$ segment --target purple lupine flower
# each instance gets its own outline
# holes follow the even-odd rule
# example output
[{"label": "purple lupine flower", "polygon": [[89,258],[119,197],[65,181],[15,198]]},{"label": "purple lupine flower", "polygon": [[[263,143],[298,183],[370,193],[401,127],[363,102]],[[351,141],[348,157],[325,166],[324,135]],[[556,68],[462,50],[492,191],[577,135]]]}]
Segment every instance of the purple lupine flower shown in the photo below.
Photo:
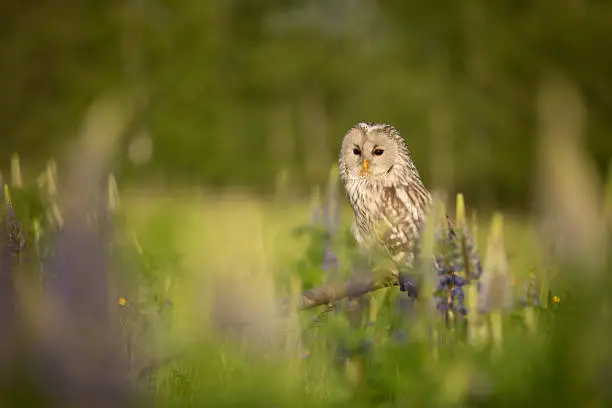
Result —
[{"label": "purple lupine flower", "polygon": [[461,287],[465,285],[468,281],[468,280],[458,275],[452,275],[452,284],[457,287]]},{"label": "purple lupine flower", "polygon": [[467,314],[467,310],[464,305],[464,292],[462,286],[455,286],[451,291],[451,300],[453,307],[453,309],[463,314]]},{"label": "purple lupine flower", "polygon": [[449,308],[449,304],[446,298],[445,298],[437,296],[436,295],[435,300],[436,309],[440,311],[442,314],[446,314],[448,312]]},{"label": "purple lupine flower", "polygon": [[25,244],[24,234],[14,210],[11,200],[8,193],[8,189],[5,185],[4,190],[4,197],[6,212],[6,232],[8,240],[7,244],[10,252],[15,255],[19,254],[23,251]]},{"label": "purple lupine flower", "polygon": [[450,311],[466,314],[467,310],[464,305],[464,297],[463,286],[468,285],[473,282],[477,284],[481,275],[482,269],[476,249],[467,229],[466,227],[458,232],[451,229],[436,232],[438,252],[434,259],[434,268],[439,277],[435,290],[435,298],[438,309],[444,314]]},{"label": "purple lupine flower", "polygon": [[448,289],[449,285],[451,285],[452,281],[452,276],[448,274],[443,274],[438,277],[438,279],[437,290],[442,291]]}]

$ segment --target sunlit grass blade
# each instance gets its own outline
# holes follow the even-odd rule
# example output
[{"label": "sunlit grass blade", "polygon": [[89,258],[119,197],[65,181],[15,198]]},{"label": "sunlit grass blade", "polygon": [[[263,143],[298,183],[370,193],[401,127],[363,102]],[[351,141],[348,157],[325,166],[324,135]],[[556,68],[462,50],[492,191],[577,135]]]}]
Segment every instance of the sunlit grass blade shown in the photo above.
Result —
[{"label": "sunlit grass blade", "polygon": [[608,227],[609,231],[612,231],[612,160],[609,161],[605,187],[605,211],[606,217],[608,221]]},{"label": "sunlit grass blade", "polygon": [[57,166],[56,161],[52,159],[48,161],[46,168],[46,174],[47,192],[50,197],[55,197],[58,191],[57,186],[58,182],[57,181]]},{"label": "sunlit grass blade", "polygon": [[540,134],[538,140],[538,151],[539,181],[537,191],[542,213],[541,220],[548,240],[554,242],[556,260],[569,264],[581,265],[582,270],[580,282],[588,285],[597,286],[601,278],[600,274],[605,269],[603,264],[608,247],[603,209],[602,184],[594,162],[587,154],[584,146],[587,111],[579,85],[572,79],[557,71],[548,71],[542,78],[539,85],[537,101]]},{"label": "sunlit grass blade", "polygon": [[21,169],[20,158],[18,154],[14,153],[11,158],[11,185],[16,188],[20,188],[23,187],[23,178]]},{"label": "sunlit grass blade", "polygon": [[484,267],[481,279],[481,288],[478,305],[478,308],[481,313],[488,313],[491,325],[491,332],[493,344],[496,350],[500,351],[503,337],[503,318],[502,313],[512,307],[512,289],[510,281],[510,274],[504,242],[503,235],[503,217],[501,213],[496,213],[492,218]]},{"label": "sunlit grass blade", "polygon": [[465,205],[464,198],[463,194],[457,194],[456,201],[456,218],[455,222],[458,230],[462,230],[466,228],[467,224],[465,210]]},{"label": "sunlit grass blade", "polygon": [[112,212],[116,212],[120,207],[120,199],[119,192],[116,180],[114,175],[110,174],[108,178],[108,190],[107,194],[108,200],[108,209]]}]

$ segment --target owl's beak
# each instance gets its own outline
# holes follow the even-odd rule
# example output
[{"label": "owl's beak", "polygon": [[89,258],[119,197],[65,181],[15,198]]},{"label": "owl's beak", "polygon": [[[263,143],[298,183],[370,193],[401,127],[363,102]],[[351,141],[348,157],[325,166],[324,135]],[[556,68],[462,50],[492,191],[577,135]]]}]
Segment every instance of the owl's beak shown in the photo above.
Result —
[{"label": "owl's beak", "polygon": [[369,162],[367,159],[363,159],[361,171],[360,169],[360,174],[363,178],[369,171]]}]

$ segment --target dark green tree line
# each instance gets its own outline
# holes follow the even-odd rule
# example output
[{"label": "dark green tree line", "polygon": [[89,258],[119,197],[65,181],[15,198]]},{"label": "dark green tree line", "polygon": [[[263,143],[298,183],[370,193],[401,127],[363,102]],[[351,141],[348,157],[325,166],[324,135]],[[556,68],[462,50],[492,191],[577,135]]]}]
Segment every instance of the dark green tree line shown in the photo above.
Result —
[{"label": "dark green tree line", "polygon": [[602,172],[612,154],[610,96],[612,64],[612,38],[606,33],[612,22],[612,5],[602,1],[568,0],[427,3],[384,0],[304,1],[174,1],[132,0],[128,2],[66,2],[62,8],[49,1],[5,5],[0,18],[0,85],[4,91],[0,97],[1,167],[6,167],[11,152],[17,151],[33,166],[59,151],[76,134],[86,107],[98,93],[109,88],[126,89],[138,108],[131,134],[149,134],[154,141],[154,160],[136,169],[127,162],[125,175],[136,180],[161,175],[215,186],[246,185],[269,190],[279,170],[287,168],[296,184],[305,188],[324,179],[344,131],[358,120],[387,121],[397,126],[408,140],[426,181],[464,192],[474,204],[526,208],[531,196],[537,132],[536,97],[538,81],[549,72],[560,71],[579,87],[588,113],[584,141]]}]

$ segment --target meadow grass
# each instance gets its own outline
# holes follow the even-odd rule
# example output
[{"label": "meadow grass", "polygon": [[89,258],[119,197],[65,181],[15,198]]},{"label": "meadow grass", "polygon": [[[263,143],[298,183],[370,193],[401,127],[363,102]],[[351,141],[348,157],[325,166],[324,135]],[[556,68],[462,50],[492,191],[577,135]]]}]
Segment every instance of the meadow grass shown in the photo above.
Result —
[{"label": "meadow grass", "polygon": [[[119,341],[129,361],[129,396],[137,384],[139,397],[157,407],[242,406],[364,406],[405,406],[430,407],[547,405],[602,407],[612,404],[608,385],[612,375],[608,251],[600,262],[559,262],[538,234],[532,218],[500,213],[474,215],[461,196],[445,210],[441,202],[435,201],[420,243],[421,262],[410,271],[420,284],[419,299],[415,302],[396,286],[372,292],[358,299],[349,298],[300,311],[296,304],[304,290],[366,274],[381,266],[373,253],[367,260],[358,250],[348,229],[353,216],[341,197],[333,168],[325,195],[313,194],[312,201],[293,201],[281,195],[266,198],[240,193],[213,193],[197,189],[165,190],[126,189],[119,198],[115,183],[109,183],[114,235],[110,241],[111,268],[89,263],[108,284],[112,315],[120,321]],[[50,193],[40,195],[39,186],[24,186],[13,181],[14,188],[3,187],[8,244],[16,246],[18,266],[14,271],[18,288],[25,289],[24,307],[36,306],[41,280],[34,274],[45,275],[46,232],[73,221],[60,213]],[[457,220],[454,238],[435,228],[444,210]],[[294,303],[287,313],[279,312],[278,300],[288,298]],[[64,261],[85,256],[65,248]],[[35,321],[46,314],[34,307],[33,317]],[[82,270],[74,269],[67,278],[76,279]],[[94,293],[96,288],[85,285],[83,291]],[[87,231],[87,216],[80,231]]]},{"label": "meadow grass", "polygon": [[[56,190],[57,173],[53,161],[34,183],[24,183],[17,155],[12,158],[10,189],[3,183],[2,227],[0,265],[2,313],[9,321],[0,351],[17,350],[18,356],[1,355],[12,367],[0,367],[0,386],[10,385],[0,391],[0,407],[42,391],[41,406],[57,406],[58,401],[98,402],[98,406],[115,406],[138,387],[137,398],[156,407],[247,406],[284,407],[305,406],[344,407],[509,407],[576,406],[593,408],[612,406],[612,361],[609,245],[612,193],[601,203],[598,180],[570,140],[557,139],[557,127],[550,128],[543,142],[538,196],[545,216],[553,216],[549,235],[562,245],[554,249],[536,231],[536,224],[524,216],[480,213],[472,223],[470,202],[466,213],[460,197],[445,209],[457,220],[456,236],[436,228],[445,208],[436,201],[423,230],[419,248],[422,261],[409,271],[420,286],[418,302],[410,298],[396,286],[304,310],[279,311],[278,300],[289,298],[295,307],[304,290],[383,268],[376,254],[360,254],[348,230],[352,217],[338,190],[337,170],[332,169],[327,190],[310,201],[290,201],[285,178],[279,176],[278,196],[266,199],[242,193],[224,194],[195,190],[123,190],[119,207],[117,185],[110,182],[108,204],[97,182],[106,179],[114,144],[128,120],[120,105],[110,100],[94,104],[85,122],[82,140],[65,170],[68,180]],[[5,374],[43,368],[43,379],[37,375],[22,384]],[[612,173],[608,177],[607,192],[612,191]],[[35,343],[15,347],[14,340]]]},{"label": "meadow grass", "polygon": [[[434,280],[441,272],[420,264],[415,270],[426,278],[416,304],[396,287],[375,291],[363,297],[282,314],[277,309],[279,298],[297,299],[303,290],[372,271],[359,261],[349,229],[353,215],[336,190],[330,189],[322,200],[317,194],[311,202],[186,190],[167,192],[138,190],[124,190],[115,216],[111,255],[111,307],[119,319],[131,377],[145,398],[157,407],[214,406],[416,406],[430,407],[544,405],[608,406],[612,398],[606,385],[612,374],[608,297],[609,274],[597,275],[581,264],[554,266],[530,218],[496,213],[471,219],[466,211],[450,209],[457,221],[457,240],[469,231],[476,248],[444,253],[444,242],[431,241],[433,230],[425,227],[422,251],[426,260],[428,251],[449,257],[454,266],[461,255],[475,254],[484,261],[481,279],[460,287],[468,320],[458,310],[457,295],[453,295],[453,305],[443,313],[431,307],[458,287],[438,288]],[[15,188],[17,215],[30,242],[39,243],[30,236],[46,208],[37,202],[35,189]],[[464,262],[459,264],[458,274],[466,271]]]},{"label": "meadow grass", "polygon": [[[546,294],[540,297],[545,308],[532,311],[537,317],[537,333],[530,333],[521,310],[508,311],[503,320],[503,348],[495,353],[488,342],[475,346],[459,338],[459,329],[450,330],[451,334],[435,329],[433,340],[429,333],[420,333],[418,320],[408,320],[408,339],[394,340],[389,329],[398,325],[396,314],[404,314],[396,305],[402,295],[395,287],[370,294],[370,305],[354,324],[347,309],[315,319],[325,306],[279,318],[274,312],[274,298],[301,291],[301,282],[295,271],[311,244],[311,236],[293,234],[295,228],[311,223],[312,207],[305,203],[284,204],[240,195],[209,195],[186,191],[172,195],[153,195],[127,192],[123,197],[124,215],[132,237],[136,237],[143,254],[153,254],[158,260],[153,284],[162,287],[155,290],[172,303],[171,315],[146,342],[158,353],[181,349],[180,357],[161,364],[149,380],[157,406],[469,406],[483,405],[508,406],[517,403],[542,403],[556,392],[554,367],[546,366],[556,360],[550,348],[551,314],[564,304],[563,294],[553,292],[555,301],[546,305]],[[506,217],[502,228],[509,266],[514,278],[513,290],[518,298],[531,273],[538,275],[540,285],[552,276],[545,274],[534,226],[524,217]],[[478,218],[476,241],[481,255],[486,248],[490,219]],[[345,233],[351,218],[350,211],[343,205],[341,231]],[[128,307],[133,295],[126,295]],[[544,287],[555,286],[549,280]]]}]

